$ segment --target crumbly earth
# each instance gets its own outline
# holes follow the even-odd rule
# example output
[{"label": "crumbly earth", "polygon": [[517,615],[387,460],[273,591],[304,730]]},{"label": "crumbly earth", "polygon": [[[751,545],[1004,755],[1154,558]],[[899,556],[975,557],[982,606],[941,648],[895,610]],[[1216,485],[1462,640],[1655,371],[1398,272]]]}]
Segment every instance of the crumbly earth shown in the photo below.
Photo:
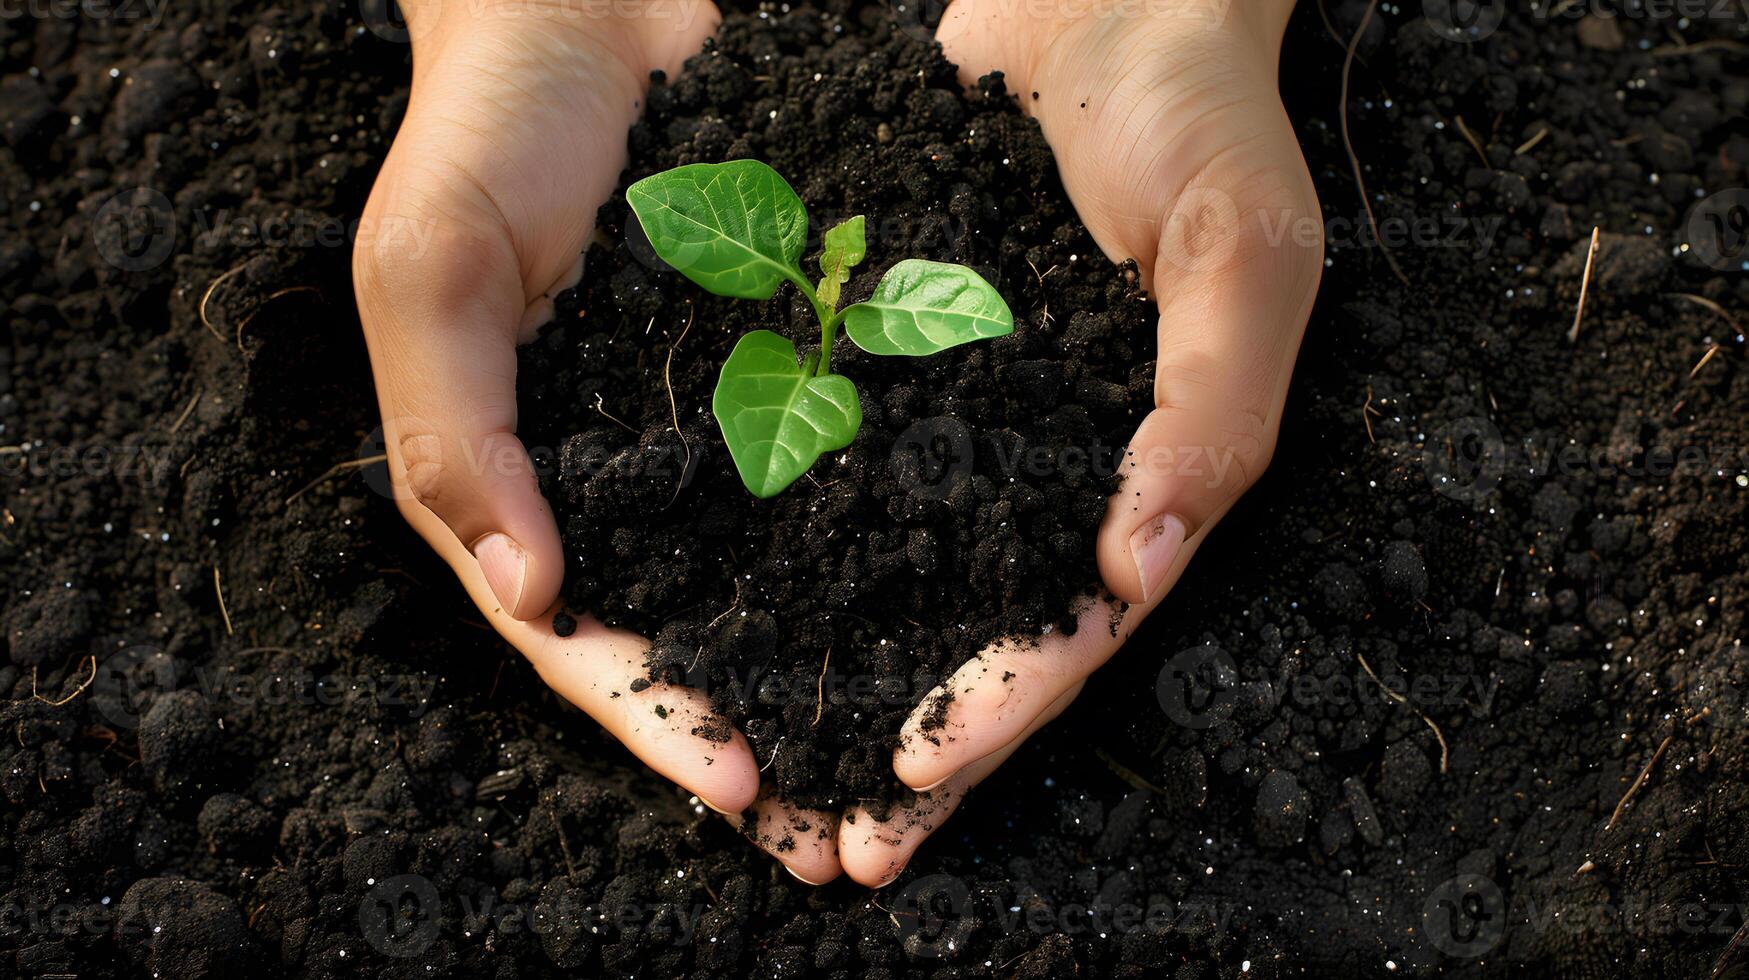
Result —
[{"label": "crumbly earth", "polygon": [[901,723],[937,683],[995,639],[1075,629],[1075,612],[1097,580],[1092,545],[1129,436],[1153,404],[1145,345],[1156,320],[1131,265],[1113,267],[1076,220],[1040,133],[995,78],[966,99],[950,64],[903,32],[836,33],[819,17],[731,20],[681,77],[656,88],[631,139],[633,163],[624,183],[686,162],[764,159],[792,183],[814,219],[803,265],[815,274],[823,231],[849,215],[865,215],[869,256],[845,288],[844,303],[866,298],[888,266],[905,257],[969,264],[1000,290],[1017,317],[1014,333],[923,358],[867,356],[846,339],[834,346],[832,368],[858,385],[864,421],[855,440],[773,499],[757,500],[740,483],[709,408],[718,374],[736,340],[752,328],[779,331],[805,352],[818,349],[820,325],[803,298],[790,287],[765,304],[712,297],[660,264],[620,195],[601,210],[600,235],[579,288],[560,300],[556,325],[525,350],[520,372],[525,442],[559,448],[544,485],[564,529],[570,603],[653,638],[652,674],[709,690],[721,717],[743,729],[775,789],[800,804],[838,810],[853,800],[876,805],[913,796],[893,777],[891,760]]},{"label": "crumbly earth", "polygon": [[[1348,123],[1388,251],[1371,241],[1336,114],[1344,48],[1367,5],[1348,0],[1299,10],[1282,67],[1286,94],[1327,212],[1331,261],[1299,366],[1274,467],[1210,540],[1180,588],[1065,716],[1014,756],[881,894],[844,883],[809,890],[606,740],[498,642],[382,496],[380,466],[330,467],[375,454],[373,397],[350,298],[345,237],[406,102],[407,52],[385,21],[352,8],[130,6],[110,15],[0,17],[0,174],[9,231],[0,241],[0,637],[0,975],[386,977],[617,975],[1066,976],[1742,975],[1733,951],[1749,861],[1742,656],[1748,381],[1740,323],[1749,298],[1728,191],[1749,185],[1741,13],[1515,9],[1478,44],[1451,42],[1429,28],[1442,4],[1381,9],[1357,46]],[[1031,146],[1024,122],[980,97],[946,100],[948,71],[878,11],[832,4],[733,15],[720,44],[654,97],[679,134],[639,128],[633,170],[653,170],[691,134],[702,156],[726,157],[764,110],[798,135],[822,105],[794,88],[807,63],[856,100],[906,92],[871,119],[894,136],[944,131],[956,163],[990,162],[955,126],[991,120],[990,145]],[[1095,254],[1030,286],[983,211],[1054,213],[1048,178],[1014,191],[976,171],[932,177],[907,200],[952,203],[962,182],[970,209],[931,246],[995,272],[1026,330],[1121,307]],[[674,357],[676,392],[705,383],[719,335],[774,321],[805,338],[803,310],[730,311],[713,322],[700,315]],[[640,429],[611,446],[665,446],[661,417],[629,392],[602,391],[602,406]],[[676,397],[697,468],[682,494],[711,501],[710,426]],[[870,190],[794,177],[820,222]],[[1577,341],[1569,340],[1592,227],[1602,228]],[[696,593],[713,618],[732,604],[708,559]],[[638,308],[589,298],[612,284],[594,271],[569,313]],[[685,91],[728,83],[719,127]],[[844,369],[874,393],[897,388],[865,356]],[[577,567],[575,598],[630,592]],[[919,376],[912,385],[929,415],[949,380]],[[1041,623],[1064,593],[1022,597]],[[565,440],[593,424],[554,429],[559,490]],[[662,276],[618,261],[629,289]],[[651,335],[683,328],[666,306]],[[887,447],[861,450],[865,477]],[[831,48],[856,43],[867,69]]]}]

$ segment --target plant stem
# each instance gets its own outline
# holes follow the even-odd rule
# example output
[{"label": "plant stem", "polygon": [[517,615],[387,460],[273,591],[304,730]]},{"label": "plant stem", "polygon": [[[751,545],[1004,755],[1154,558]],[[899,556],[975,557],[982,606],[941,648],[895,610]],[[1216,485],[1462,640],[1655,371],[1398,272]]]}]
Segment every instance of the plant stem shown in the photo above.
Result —
[{"label": "plant stem", "polygon": [[837,330],[844,316],[840,313],[835,313],[828,319],[823,321],[821,355],[820,366],[818,374],[823,376],[829,373],[830,365],[830,357]]},{"label": "plant stem", "polygon": [[824,376],[830,372],[830,357],[837,327],[842,318],[836,312],[825,308],[812,284],[799,272],[792,270],[786,270],[787,277],[804,295],[809,301],[821,325],[821,336],[820,357],[817,376]]}]

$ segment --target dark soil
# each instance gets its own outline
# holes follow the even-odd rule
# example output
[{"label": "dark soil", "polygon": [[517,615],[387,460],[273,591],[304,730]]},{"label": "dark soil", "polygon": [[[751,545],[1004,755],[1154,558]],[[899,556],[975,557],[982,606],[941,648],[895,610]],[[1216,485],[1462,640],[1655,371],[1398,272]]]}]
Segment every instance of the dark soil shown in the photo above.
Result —
[{"label": "dark soil", "polygon": [[788,177],[813,216],[809,264],[825,229],[854,213],[867,216],[870,256],[846,287],[845,303],[866,298],[888,266],[910,256],[967,264],[997,286],[1017,315],[1014,334],[923,358],[867,356],[848,343],[835,346],[834,370],[858,384],[865,420],[853,445],[824,459],[790,490],[761,502],[743,488],[708,409],[720,367],[739,336],[758,327],[786,334],[804,351],[819,347],[819,323],[794,289],[765,304],[714,298],[661,265],[619,195],[601,212],[601,234],[613,244],[590,251],[582,284],[559,305],[556,327],[527,349],[520,371],[525,441],[560,447],[545,488],[565,532],[569,601],[653,639],[652,674],[710,690],[719,713],[743,729],[777,791],[799,804],[835,809],[908,797],[890,764],[902,721],[935,685],[996,638],[1075,629],[1077,607],[1097,582],[1093,544],[1126,440],[1152,405],[1152,376],[1145,352],[1156,318],[1131,265],[1113,267],[1075,218],[1042,137],[996,79],[967,101],[951,65],[910,36],[883,28],[841,36],[818,17],[731,20],[681,78],[655,89],[631,138],[633,164],[624,183],[681,164],[757,157]]},{"label": "dark soil", "polygon": [[[0,175],[9,231],[0,241],[0,571],[0,692],[0,975],[10,976],[1142,976],[1701,976],[1744,969],[1727,953],[1749,900],[1743,637],[1749,382],[1740,330],[1749,284],[1689,227],[1733,214],[1712,195],[1749,185],[1749,77],[1740,15],[1632,12],[1613,24],[1517,11],[1477,45],[1437,38],[1416,4],[1381,12],[1357,50],[1349,118],[1380,221],[1415,217],[1430,232],[1395,245],[1405,287],[1370,241],[1336,118],[1343,47],[1365,4],[1301,8],[1286,48],[1284,86],[1331,224],[1330,259],[1273,468],[1205,546],[1180,588],[1065,716],[1016,755],[879,896],[845,882],[810,890],[601,737],[497,641],[380,493],[380,467],[329,468],[373,453],[374,406],[341,246],[405,103],[406,50],[360,25],[356,10],[166,5],[155,15],[0,17]],[[958,125],[1011,149],[1021,182],[942,174],[898,202],[817,166],[785,168],[823,226],[839,207],[949,217],[961,181],[971,209],[932,242],[922,229],[876,239],[865,277],[902,254],[964,258],[996,278],[1025,327],[1009,344],[1038,344],[1047,298],[1057,325],[1130,302],[1091,252],[1038,288],[1008,238],[1047,257],[1080,247],[1022,120],[984,99],[911,107],[912,93],[951,93],[946,68],[893,41],[877,13],[800,7],[731,20],[724,45],[657,96],[658,117],[702,136],[699,158],[725,158],[770,109],[752,153],[788,153],[769,127],[806,139],[812,71],[844,88],[847,127],[881,94],[835,46],[924,70],[884,112],[895,141],[940,132],[957,164],[992,165]],[[803,310],[714,304],[691,290],[698,316],[675,356],[676,405],[697,463],[670,514],[757,507],[729,486],[699,396],[727,338],[757,319],[805,337]],[[604,259],[568,311],[571,358],[609,310],[625,309],[627,349],[665,358],[670,341],[633,342],[640,298],[601,292],[663,278],[643,265]],[[894,430],[889,365],[845,361],[890,440],[818,465],[816,480],[882,480]],[[643,429],[601,448],[667,447],[642,383],[602,402]],[[1052,362],[1052,348],[1005,355],[993,344],[908,371],[983,371],[982,400],[1004,359]],[[746,74],[712,126],[686,88],[729,75],[726,57]],[[645,126],[632,147],[638,174],[674,161],[680,138]],[[707,552],[692,590],[707,622],[734,603]],[[1039,582],[1000,614],[1048,622],[1069,596]],[[574,376],[554,439],[593,429],[584,372]],[[1591,227],[1604,229],[1577,342],[1568,342]],[[665,507],[681,480],[609,483]],[[631,593],[575,567],[577,599]],[[1109,342],[1078,369],[1103,379],[1123,355]],[[1005,401],[967,419],[977,433],[1000,428]],[[914,585],[863,569],[894,604]],[[249,238],[276,220],[310,234]],[[665,306],[653,337],[685,325]],[[822,505],[846,489],[795,488]]]}]

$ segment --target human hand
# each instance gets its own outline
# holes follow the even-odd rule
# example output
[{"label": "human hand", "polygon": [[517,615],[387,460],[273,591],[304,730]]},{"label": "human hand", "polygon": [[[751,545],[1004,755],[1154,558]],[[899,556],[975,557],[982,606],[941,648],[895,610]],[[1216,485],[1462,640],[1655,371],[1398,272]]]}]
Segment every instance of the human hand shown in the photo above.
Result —
[{"label": "human hand", "polygon": [[921,793],[915,805],[879,821],[853,808],[839,825],[838,858],[851,878],[876,888],[895,879],[922,841],[949,816],[967,790],[989,775],[1033,733],[1071,704],[1090,674],[1112,655],[1172,586],[1214,525],[1259,476],[1271,457],[1292,368],[1322,270],[1322,216],[1299,145],[1278,94],[1277,61],[1292,0],[1164,0],[1122,13],[1092,5],[1060,5],[1050,17],[1014,0],[952,0],[936,34],[966,85],[997,69],[1023,108],[1037,118],[1084,224],[1112,261],[1134,258],[1159,307],[1155,405],[1128,445],[1123,488],[1111,499],[1096,545],[1105,588],[1127,605],[1115,630],[1111,605],[1094,603],[1073,636],[1051,635],[1036,643],[999,643],[959,669],[942,687],[954,695],[942,727],[926,732],[921,724],[940,688],[911,715],[893,761],[898,778]]},{"label": "human hand", "polygon": [[[677,685],[630,686],[645,675],[646,640],[584,616],[571,636],[557,637],[551,627],[565,566],[556,524],[516,430],[515,343],[552,316],[552,296],[577,282],[597,208],[612,192],[626,161],[625,134],[641,108],[652,68],[674,73],[715,29],[720,17],[709,0],[656,0],[614,5],[614,15],[566,0],[498,0],[483,6],[426,0],[403,5],[416,62],[408,112],[371,192],[354,257],[355,286],[384,419],[384,440],[399,508],[408,521],[454,570],[493,628],[528,658],[546,683],[597,721],[651,767],[720,811],[736,816],[754,803],[760,780],[749,745],[729,724],[712,718],[705,695]],[[777,856],[805,881],[824,882],[839,873],[831,847]],[[761,826],[796,817],[768,800],[757,807]]]}]

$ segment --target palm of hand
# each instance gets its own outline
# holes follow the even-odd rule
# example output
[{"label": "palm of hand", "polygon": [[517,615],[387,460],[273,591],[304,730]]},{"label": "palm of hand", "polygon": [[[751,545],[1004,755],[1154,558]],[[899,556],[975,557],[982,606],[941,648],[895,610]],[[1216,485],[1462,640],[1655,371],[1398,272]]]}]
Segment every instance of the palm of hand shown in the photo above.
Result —
[{"label": "palm of hand", "polygon": [[[759,772],[744,737],[717,744],[693,733],[709,713],[702,694],[661,684],[631,695],[630,681],[643,675],[644,639],[585,619],[572,637],[556,638],[549,627],[563,566],[556,533],[514,433],[514,338],[518,327],[544,319],[551,294],[575,281],[578,253],[623,164],[623,139],[651,67],[676,68],[716,23],[713,10],[696,31],[588,31],[586,38],[480,32],[446,41],[416,82],[413,106],[367,209],[367,219],[430,221],[450,229],[417,261],[399,253],[361,259],[359,287],[403,514],[453,567],[491,622],[561,695],[590,714],[650,766],[731,815],[753,807],[748,833],[802,880],[820,884],[843,872],[872,887],[890,882],[965,793],[1064,708],[1166,592],[1211,527],[1266,466],[1289,374],[1321,268],[1321,238],[1293,233],[1320,213],[1297,144],[1275,92],[1274,58],[1280,35],[1237,16],[1207,17],[1223,0],[1185,0],[1189,14],[1009,23],[1003,0],[955,0],[938,35],[967,82],[999,68],[1056,151],[1064,183],[1093,236],[1113,259],[1135,258],[1162,311],[1155,408],[1131,442],[1133,470],[1099,533],[1099,564],[1108,589],[1129,605],[1114,636],[1103,604],[1085,612],[1089,628],[1036,645],[996,645],[943,685],[955,693],[942,730],[924,736],[916,713],[894,758],[897,776],[920,792],[916,805],[878,822],[859,808],[840,815],[796,810],[759,792]],[[1232,461],[1219,481],[1156,462],[1190,446]],[[1176,521],[1183,543],[1145,561],[1138,547],[1162,514]],[[491,459],[495,447],[520,464],[477,477],[442,464],[467,452]],[[501,551],[481,548],[483,531],[505,530],[523,554],[520,574],[507,574]],[[432,378],[455,374],[458,357],[468,368],[450,389],[430,394]],[[429,371],[406,370],[428,357]]]}]

